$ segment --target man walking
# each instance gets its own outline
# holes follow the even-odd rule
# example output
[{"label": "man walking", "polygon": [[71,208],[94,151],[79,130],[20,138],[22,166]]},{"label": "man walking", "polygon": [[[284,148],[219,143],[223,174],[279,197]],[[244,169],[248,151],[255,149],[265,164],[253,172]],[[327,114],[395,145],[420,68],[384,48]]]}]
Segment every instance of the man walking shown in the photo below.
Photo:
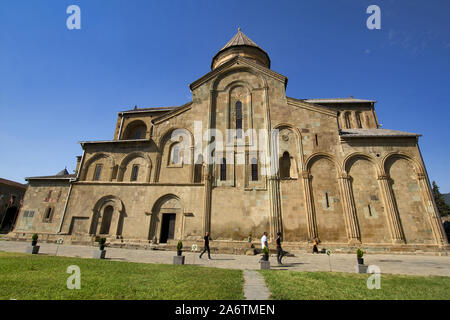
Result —
[{"label": "man walking", "polygon": [[[262,237],[261,238],[261,245],[263,250],[265,246],[266,247],[268,248],[268,242],[267,237],[268,233],[266,232],[264,232]],[[263,259],[262,257],[261,260]]]},{"label": "man walking", "polygon": [[281,245],[281,232],[279,232],[278,231],[276,240],[277,250],[277,260],[279,265],[283,265],[282,264],[281,260],[283,256],[283,251]]},{"label": "man walking", "polygon": [[211,260],[210,252],[209,241],[209,232],[206,232],[204,239],[204,248],[199,257],[201,259],[203,254],[207,251],[208,251],[208,260]]}]

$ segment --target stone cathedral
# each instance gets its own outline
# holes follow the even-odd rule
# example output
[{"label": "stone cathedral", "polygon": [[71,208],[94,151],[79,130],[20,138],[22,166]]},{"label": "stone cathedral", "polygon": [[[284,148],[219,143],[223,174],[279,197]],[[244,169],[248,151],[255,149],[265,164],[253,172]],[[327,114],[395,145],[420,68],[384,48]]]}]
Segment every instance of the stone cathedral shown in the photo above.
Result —
[{"label": "stone cathedral", "polygon": [[320,239],[321,246],[344,252],[359,247],[374,251],[439,251],[447,249],[447,240],[432,196],[428,177],[418,144],[419,134],[380,128],[374,106],[375,101],[352,98],[299,99],[286,96],[287,77],[272,70],[269,54],[239,30],[237,34],[212,58],[211,71],[190,84],[193,99],[182,106],[170,107],[140,108],[119,112],[112,141],[80,141],[84,154],[78,157],[75,174],[63,170],[56,175],[26,178],[29,184],[17,222],[8,236],[13,239],[27,239],[37,232],[44,241],[63,239],[64,243],[91,243],[103,236],[113,246],[171,247],[180,239],[187,247],[194,243],[200,244],[205,231],[211,231],[211,246],[222,252],[246,252],[249,236],[256,244],[265,230],[272,241],[279,230],[283,235],[284,247],[288,249],[309,249],[314,238]]}]

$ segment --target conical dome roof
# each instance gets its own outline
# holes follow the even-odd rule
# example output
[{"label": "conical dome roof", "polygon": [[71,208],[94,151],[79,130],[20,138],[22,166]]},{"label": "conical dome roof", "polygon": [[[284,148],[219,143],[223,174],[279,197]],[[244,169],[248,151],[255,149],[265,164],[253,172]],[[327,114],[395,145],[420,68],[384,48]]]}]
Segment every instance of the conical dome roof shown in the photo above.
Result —
[{"label": "conical dome roof", "polygon": [[267,53],[262,49],[253,41],[249,38],[238,27],[238,32],[234,36],[213,58],[211,66],[211,69],[215,69],[215,68],[236,56],[242,56],[251,59],[260,64],[270,68],[270,59]]},{"label": "conical dome roof", "polygon": [[221,51],[229,47],[234,46],[244,45],[253,46],[261,49],[257,44],[250,39],[243,33],[242,32],[240,28],[238,28],[238,32],[221,50]]}]

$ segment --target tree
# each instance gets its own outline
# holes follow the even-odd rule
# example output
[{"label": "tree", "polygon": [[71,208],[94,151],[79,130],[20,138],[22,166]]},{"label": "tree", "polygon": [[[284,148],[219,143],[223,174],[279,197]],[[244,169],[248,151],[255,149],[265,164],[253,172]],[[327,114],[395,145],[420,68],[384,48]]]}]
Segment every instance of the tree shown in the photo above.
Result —
[{"label": "tree", "polygon": [[432,191],[435,202],[438,210],[440,214],[440,216],[448,216],[450,213],[450,206],[446,204],[446,203],[442,195],[439,190],[439,188],[435,182],[434,180],[432,183]]}]

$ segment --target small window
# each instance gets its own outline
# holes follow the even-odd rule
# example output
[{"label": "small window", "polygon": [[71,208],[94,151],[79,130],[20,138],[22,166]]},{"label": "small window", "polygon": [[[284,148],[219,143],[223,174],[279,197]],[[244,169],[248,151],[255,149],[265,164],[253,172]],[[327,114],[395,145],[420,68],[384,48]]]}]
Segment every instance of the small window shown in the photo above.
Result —
[{"label": "small window", "polygon": [[222,158],[222,162],[220,166],[220,179],[221,181],[225,181],[226,179],[226,159],[224,158]]},{"label": "small window", "polygon": [[372,213],[370,203],[368,206],[368,210],[369,216],[372,216]]},{"label": "small window", "polygon": [[139,167],[138,165],[133,165],[132,170],[131,181],[137,181],[138,177]]},{"label": "small window", "polygon": [[100,179],[101,174],[102,166],[101,164],[98,164],[95,169],[94,177],[94,181],[99,181]]},{"label": "small window", "polygon": [[172,164],[178,164],[180,160],[180,147],[178,144],[174,146],[172,150]]},{"label": "small window", "polygon": [[44,217],[44,222],[51,222],[52,216],[52,210],[53,212],[52,207],[51,209],[50,207],[46,209]]},{"label": "small window", "polygon": [[329,208],[330,207],[329,202],[329,197],[327,192],[325,193],[326,203],[326,207]]},{"label": "small window", "polygon": [[235,106],[236,118],[236,134],[237,138],[242,138],[242,103],[239,101],[237,101]]},{"label": "small window", "polygon": [[315,145],[318,146],[318,136],[319,135],[315,134]]},{"label": "small window", "polygon": [[252,158],[251,163],[251,169],[252,181],[258,181],[258,167],[257,160],[256,158]]}]

